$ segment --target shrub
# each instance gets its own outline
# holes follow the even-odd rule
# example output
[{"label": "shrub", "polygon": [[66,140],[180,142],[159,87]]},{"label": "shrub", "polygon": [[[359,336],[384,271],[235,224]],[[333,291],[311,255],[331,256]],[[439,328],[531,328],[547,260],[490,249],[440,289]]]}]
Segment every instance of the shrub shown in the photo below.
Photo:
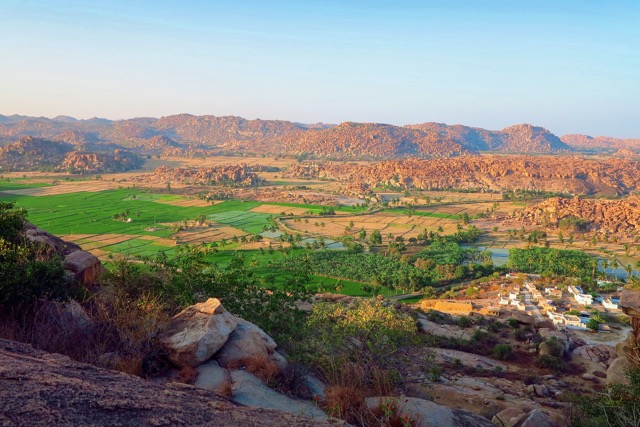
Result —
[{"label": "shrub", "polygon": [[472,320],[465,316],[460,316],[462,317],[459,317],[457,322],[459,327],[463,328],[466,328],[472,325]]},{"label": "shrub", "polygon": [[505,344],[498,344],[494,347],[493,351],[493,355],[497,358],[502,360],[506,360],[510,358],[512,354],[513,349],[511,345]]},{"label": "shrub", "polygon": [[550,337],[545,340],[545,344],[549,347],[551,355],[558,358],[562,357],[562,356],[564,352],[564,345],[555,337]]},{"label": "shrub", "polygon": [[519,328],[519,323],[517,319],[513,318],[509,318],[507,321],[507,323],[511,328],[515,329]]},{"label": "shrub", "polygon": [[561,358],[547,355],[539,356],[537,363],[539,367],[556,370],[557,371],[563,371],[565,368],[564,362]]},{"label": "shrub", "polygon": [[575,395],[572,399],[572,409],[574,410],[572,426],[595,427],[616,427],[637,426],[640,409],[640,370],[636,368],[630,368],[624,374],[629,381],[629,385],[616,384],[608,386],[604,392],[593,395]]}]

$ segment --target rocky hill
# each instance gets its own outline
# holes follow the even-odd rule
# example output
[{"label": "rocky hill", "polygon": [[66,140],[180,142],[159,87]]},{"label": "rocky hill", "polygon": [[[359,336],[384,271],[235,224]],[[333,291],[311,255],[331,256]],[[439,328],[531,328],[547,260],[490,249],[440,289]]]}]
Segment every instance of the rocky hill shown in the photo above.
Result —
[{"label": "rocky hill", "polygon": [[365,185],[369,187],[390,186],[404,188],[435,189],[480,189],[497,191],[504,190],[528,190],[545,191],[572,194],[591,194],[622,195],[638,189],[640,185],[640,163],[632,160],[616,158],[594,159],[575,157],[529,156],[477,156],[443,159],[387,161],[369,165],[323,163],[310,165],[292,165],[286,174],[293,177],[316,178],[336,180],[352,186],[360,186]]},{"label": "rocky hill", "polygon": [[78,120],[63,116],[52,119],[21,116],[0,116],[0,143],[32,135],[39,138],[65,142],[95,150],[95,145],[114,144],[148,154],[236,154],[240,153],[298,155],[340,159],[387,159],[411,157],[449,157],[472,151],[493,151],[527,153],[551,153],[572,151],[570,147],[546,129],[525,124],[512,126],[499,131],[494,131],[458,125],[451,126],[437,123],[410,125],[404,127],[375,123],[343,123],[337,126],[320,123],[309,125],[279,120],[250,120],[233,116],[199,116],[181,114],[159,118],[138,118],[114,121],[103,119]]},{"label": "rocky hill", "polygon": [[640,148],[640,139],[622,139],[600,136],[594,137],[586,135],[576,134],[572,134],[561,137],[561,140],[566,144],[575,149],[582,150],[611,150],[627,148]]},{"label": "rocky hill", "polygon": [[192,185],[223,185],[237,187],[250,187],[262,184],[263,180],[259,178],[252,168],[244,164],[234,165],[219,165],[211,167],[193,168],[171,168],[164,166],[156,169],[152,175],[143,175],[133,179],[141,182],[176,183],[180,183]]},{"label": "rocky hill", "polygon": [[436,134],[442,139],[454,141],[471,150],[484,151],[498,151],[522,153],[541,153],[564,152],[572,151],[571,147],[562,142],[559,138],[543,128],[525,124],[521,124],[508,127],[500,131],[493,131],[459,125],[448,126],[440,123],[425,123],[406,127]]},{"label": "rocky hill", "polygon": [[407,157],[411,156],[424,157],[446,157],[459,155],[467,150],[460,144],[448,138],[443,138],[435,133],[383,124],[373,123],[359,123],[347,122],[330,129],[301,132],[286,136],[280,149],[283,153],[296,154],[305,154],[317,157],[326,157],[340,159],[352,159],[359,158],[382,159]]},{"label": "rocky hill", "polygon": [[621,200],[606,200],[571,198],[554,198],[548,199],[536,205],[527,208],[518,214],[519,218],[526,223],[550,228],[567,227],[573,227],[579,219],[583,225],[584,231],[593,231],[601,233],[628,234],[634,234],[640,232],[640,197],[632,196]]},{"label": "rocky hill", "polygon": [[12,144],[0,148],[0,168],[7,170],[32,170],[47,167],[53,168],[63,162],[67,154],[73,151],[74,147],[70,144],[62,142],[53,142],[31,137],[26,137]]},{"label": "rocky hill", "polygon": [[15,171],[43,170],[64,171],[75,173],[91,173],[120,172],[138,168],[142,165],[143,161],[139,156],[125,150],[119,149],[114,150],[110,153],[101,153],[76,151],[77,147],[69,143],[45,140],[31,137],[25,137],[16,142],[0,148],[0,170]]}]

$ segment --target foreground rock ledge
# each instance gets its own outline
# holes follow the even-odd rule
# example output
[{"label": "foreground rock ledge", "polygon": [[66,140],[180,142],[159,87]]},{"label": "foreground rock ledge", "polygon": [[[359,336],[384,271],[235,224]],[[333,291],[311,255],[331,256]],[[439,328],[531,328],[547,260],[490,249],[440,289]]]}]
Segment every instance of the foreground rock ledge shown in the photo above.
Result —
[{"label": "foreground rock ledge", "polygon": [[217,396],[212,392],[181,384],[161,386],[137,377],[76,362],[65,356],[38,351],[25,344],[0,339],[0,425],[23,426],[228,426],[333,426],[346,424],[336,420],[313,420],[273,410],[237,406]]}]

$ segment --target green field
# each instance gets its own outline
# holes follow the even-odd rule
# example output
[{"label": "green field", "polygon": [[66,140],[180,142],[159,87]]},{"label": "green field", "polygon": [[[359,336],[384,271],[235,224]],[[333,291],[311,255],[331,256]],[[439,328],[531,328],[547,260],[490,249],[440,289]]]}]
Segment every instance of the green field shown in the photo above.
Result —
[{"label": "green field", "polygon": [[[184,198],[178,195],[154,193],[135,189],[118,189],[98,192],[82,192],[43,196],[4,194],[0,197],[1,201],[15,201],[17,206],[27,210],[29,221],[55,235],[90,235],[89,237],[77,239],[77,243],[89,250],[98,249],[104,254],[122,254],[137,257],[148,257],[163,252],[169,256],[174,255],[177,247],[169,241],[158,242],[141,237],[174,238],[175,230],[169,225],[194,220],[203,214],[209,220],[241,230],[248,234],[257,234],[262,232],[265,226],[271,226],[272,214],[250,211],[261,205],[282,206],[284,211],[289,207],[305,208],[312,213],[322,213],[323,206],[291,203],[265,203],[250,201],[230,200],[208,206],[178,206],[165,203],[169,201],[179,201]],[[233,243],[227,238],[228,244],[218,249],[222,249],[207,256],[208,260],[220,268],[225,268],[240,249],[249,268],[267,286],[283,287],[297,273],[272,266],[270,262],[305,250],[301,249],[288,250],[289,255],[279,251],[256,250],[247,245]],[[345,278],[328,277],[315,274],[310,276],[309,286],[316,291],[337,291],[344,294],[356,296],[369,295],[362,290],[362,284]],[[363,212],[363,207],[340,207],[335,210],[347,212]],[[114,219],[114,215],[129,212],[124,218],[132,218],[130,223]],[[109,244],[109,235],[121,235],[125,240]],[[18,184],[13,183],[6,184],[23,188],[31,184]],[[381,293],[390,295],[392,291],[382,287]]]}]

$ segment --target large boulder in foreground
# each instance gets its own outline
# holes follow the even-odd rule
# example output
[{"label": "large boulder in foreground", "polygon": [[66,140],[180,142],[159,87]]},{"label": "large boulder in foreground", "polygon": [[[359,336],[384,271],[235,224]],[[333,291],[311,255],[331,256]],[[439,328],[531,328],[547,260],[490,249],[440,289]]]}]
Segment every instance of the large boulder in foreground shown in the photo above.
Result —
[{"label": "large boulder in foreground", "polygon": [[390,403],[395,405],[399,414],[407,416],[416,421],[412,425],[416,427],[465,427],[469,426],[480,427],[496,427],[488,420],[478,415],[465,411],[446,407],[424,399],[405,397],[370,397],[365,399],[365,404],[372,410],[379,407],[382,403]]},{"label": "large boulder in foreground", "polygon": [[159,339],[168,351],[170,360],[179,367],[186,366],[196,367],[208,360],[225,345],[229,336],[236,328],[239,319],[226,311],[218,299],[211,298],[206,301],[189,307],[173,317],[168,326],[159,333]]},{"label": "large boulder in foreground", "polygon": [[315,420],[270,409],[245,407],[234,404],[210,391],[180,384],[158,385],[138,377],[77,362],[65,356],[38,351],[25,344],[0,339],[0,426],[50,427],[83,426],[182,426],[241,427],[250,426],[283,427],[297,426],[301,427],[346,425],[337,420]]},{"label": "large boulder in foreground", "polygon": [[215,356],[221,366],[227,368],[239,368],[247,359],[256,357],[268,359],[280,366],[286,363],[283,357],[275,351],[277,345],[275,341],[260,328],[254,324],[239,318],[238,319],[236,328],[231,334],[227,342]]}]

